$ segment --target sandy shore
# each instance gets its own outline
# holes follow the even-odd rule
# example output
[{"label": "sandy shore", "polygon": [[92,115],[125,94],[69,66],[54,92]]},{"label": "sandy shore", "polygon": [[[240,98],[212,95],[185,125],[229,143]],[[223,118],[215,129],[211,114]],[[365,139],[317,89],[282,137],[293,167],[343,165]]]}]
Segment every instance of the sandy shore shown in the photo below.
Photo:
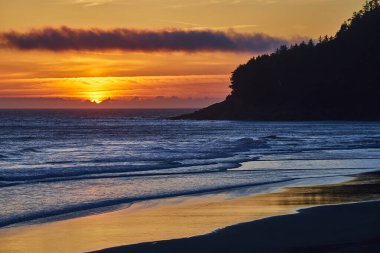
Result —
[{"label": "sandy shore", "polygon": [[360,175],[354,180],[340,184],[309,187],[293,187],[281,192],[257,196],[272,199],[268,201],[273,203],[273,199],[280,200],[283,206],[303,206],[328,205],[299,210],[295,214],[277,216],[231,226],[206,235],[188,238],[138,244],[118,247],[97,251],[97,253],[117,253],[122,252],[135,253],[202,252],[209,253],[258,252],[262,253],[269,252],[279,252],[310,253],[317,252],[354,253],[380,253],[380,201],[361,202],[348,204],[341,204],[347,202],[380,199],[380,173],[369,173]]},{"label": "sandy shore", "polygon": [[280,252],[284,253],[291,252],[308,253],[319,252],[354,253],[380,253],[380,202],[372,202],[318,207],[302,210],[297,214],[275,217],[233,226],[208,235],[190,238],[127,246],[104,250],[97,253],[159,253],[178,252],[185,253],[189,252],[208,253],[258,252],[262,253],[271,252]]},{"label": "sandy shore", "polygon": [[[313,206],[375,199],[379,197],[379,174],[361,174],[357,179],[342,184],[308,187],[292,187],[280,192],[270,193],[251,196],[240,196],[233,192],[227,192],[207,195],[175,198],[138,203],[122,210],[79,218],[40,224],[10,228],[0,229],[0,252],[81,252],[90,251],[122,245],[129,245],[152,241],[157,241],[188,237],[210,233],[216,229],[273,216],[294,213],[296,209]],[[175,241],[153,244],[144,244],[129,246],[128,251],[135,252],[149,252],[151,246],[172,245],[187,243],[183,240]],[[244,230],[238,233],[238,237],[245,238],[250,237]],[[178,250],[168,251],[154,248],[154,252],[178,252]],[[203,237],[194,237],[198,240],[211,237],[207,235]],[[277,225],[266,231],[278,230]],[[227,236],[216,240],[223,240],[230,241]],[[288,225],[282,229],[289,230],[293,225]],[[226,232],[218,232],[210,235],[218,235]],[[352,219],[357,220],[356,215],[352,214]],[[380,211],[372,207],[372,210]],[[124,252],[124,250],[115,252]]]}]

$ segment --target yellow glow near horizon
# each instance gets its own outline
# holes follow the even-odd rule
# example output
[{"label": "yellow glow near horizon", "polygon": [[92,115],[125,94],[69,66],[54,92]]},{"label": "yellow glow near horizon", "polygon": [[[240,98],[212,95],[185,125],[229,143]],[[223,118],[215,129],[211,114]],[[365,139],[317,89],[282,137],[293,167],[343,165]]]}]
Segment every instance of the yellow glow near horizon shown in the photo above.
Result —
[{"label": "yellow glow near horizon", "polygon": [[87,99],[93,103],[99,104],[103,102],[106,98],[105,94],[102,92],[91,92],[87,93],[87,94],[85,98],[89,98]]},{"label": "yellow glow near horizon", "polygon": [[224,98],[229,92],[229,75],[187,75],[185,76],[144,76],[122,77],[85,77],[63,78],[21,78],[13,79],[11,78],[3,79],[5,84],[0,87],[0,97],[6,97],[10,98],[14,97],[37,98],[61,98],[85,100],[99,103],[108,99],[117,100],[129,100],[134,98],[151,99],[159,97],[198,98]]},{"label": "yellow glow near horizon", "polygon": [[115,78],[111,77],[87,77],[85,78],[76,78],[66,79],[66,86],[77,86],[80,91],[77,96],[82,99],[91,101],[93,103],[99,104],[109,97],[111,97],[111,93],[116,96],[121,95],[116,92],[111,91],[116,88],[115,85],[121,82]]}]

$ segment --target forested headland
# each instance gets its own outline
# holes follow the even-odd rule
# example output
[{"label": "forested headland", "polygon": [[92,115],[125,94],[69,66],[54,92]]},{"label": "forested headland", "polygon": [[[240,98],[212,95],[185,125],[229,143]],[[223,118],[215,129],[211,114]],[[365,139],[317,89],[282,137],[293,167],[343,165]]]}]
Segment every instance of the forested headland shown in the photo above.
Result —
[{"label": "forested headland", "polygon": [[362,10],[355,12],[351,18],[342,24],[335,36],[331,37],[325,36],[316,41],[312,40],[289,46],[282,46],[273,53],[254,57],[244,64],[237,67],[231,75],[231,94],[222,102],[188,115],[177,117],[189,119],[225,119],[248,120],[380,120],[380,0],[372,0],[365,3]]}]

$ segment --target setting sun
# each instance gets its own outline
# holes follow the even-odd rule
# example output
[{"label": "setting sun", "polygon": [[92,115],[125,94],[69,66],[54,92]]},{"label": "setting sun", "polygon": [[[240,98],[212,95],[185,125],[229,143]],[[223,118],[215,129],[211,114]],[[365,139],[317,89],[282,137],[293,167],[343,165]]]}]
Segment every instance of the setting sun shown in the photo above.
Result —
[{"label": "setting sun", "polygon": [[100,104],[102,101],[103,100],[97,99],[92,99],[91,102],[98,104]]}]

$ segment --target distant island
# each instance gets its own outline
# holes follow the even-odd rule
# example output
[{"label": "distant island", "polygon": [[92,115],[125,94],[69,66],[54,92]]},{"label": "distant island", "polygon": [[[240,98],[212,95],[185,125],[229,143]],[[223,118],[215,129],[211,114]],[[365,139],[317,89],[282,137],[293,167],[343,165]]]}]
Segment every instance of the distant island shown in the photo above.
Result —
[{"label": "distant island", "polygon": [[245,120],[380,120],[380,0],[372,0],[365,3],[362,10],[355,12],[349,20],[343,23],[339,31],[332,37],[325,36],[320,38],[318,43],[310,41],[290,46],[282,46],[270,55],[263,55],[253,58],[233,71],[231,78],[231,93],[223,102],[215,104],[190,114],[180,116],[175,119]]}]

